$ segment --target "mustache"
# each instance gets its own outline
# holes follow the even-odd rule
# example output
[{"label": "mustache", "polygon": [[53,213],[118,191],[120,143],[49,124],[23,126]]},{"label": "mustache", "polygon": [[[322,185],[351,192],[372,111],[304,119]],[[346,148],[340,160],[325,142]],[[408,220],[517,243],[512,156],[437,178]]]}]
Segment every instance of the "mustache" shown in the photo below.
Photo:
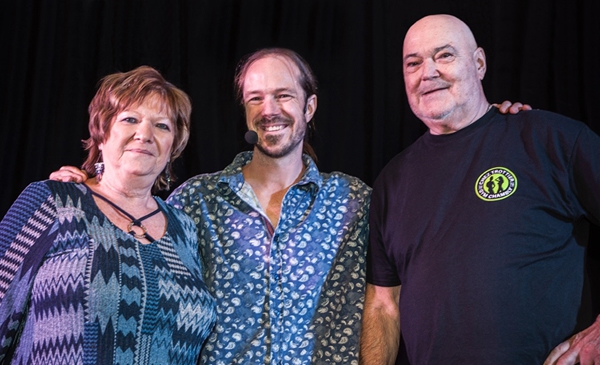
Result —
[{"label": "mustache", "polygon": [[263,116],[258,118],[254,120],[254,125],[258,127],[269,124],[280,123],[288,124],[292,124],[293,120],[290,118],[283,116],[279,115],[277,116]]},{"label": "mustache", "polygon": [[418,91],[421,95],[427,94],[431,92],[439,90],[449,88],[447,87],[451,86],[446,83],[438,83],[440,84],[432,85],[428,85],[424,87],[419,88]]}]

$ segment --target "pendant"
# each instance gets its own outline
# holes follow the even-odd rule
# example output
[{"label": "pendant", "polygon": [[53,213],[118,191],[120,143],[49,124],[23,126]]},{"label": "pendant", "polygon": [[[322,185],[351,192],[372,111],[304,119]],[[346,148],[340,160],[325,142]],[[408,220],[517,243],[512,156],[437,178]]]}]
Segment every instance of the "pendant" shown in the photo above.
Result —
[{"label": "pendant", "polygon": [[[140,239],[145,238],[143,239],[148,239],[147,234],[147,229],[141,224],[137,224],[133,222],[130,222],[127,227],[128,232],[134,236],[135,238]],[[133,227],[138,227],[143,231],[142,234],[139,234],[134,231]]]}]

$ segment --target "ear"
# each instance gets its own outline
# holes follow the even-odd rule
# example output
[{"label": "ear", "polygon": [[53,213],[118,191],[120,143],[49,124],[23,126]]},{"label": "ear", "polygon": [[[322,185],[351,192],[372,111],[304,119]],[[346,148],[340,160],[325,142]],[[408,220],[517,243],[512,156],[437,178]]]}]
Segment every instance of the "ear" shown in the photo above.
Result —
[{"label": "ear", "polygon": [[312,119],[316,111],[317,107],[317,96],[313,94],[313,95],[309,96],[307,99],[305,107],[305,117],[307,124]]},{"label": "ear", "polygon": [[487,65],[485,53],[483,49],[484,48],[478,47],[475,51],[473,55],[474,61],[476,65],[477,69],[477,73],[480,80],[483,80],[486,72],[487,70]]}]

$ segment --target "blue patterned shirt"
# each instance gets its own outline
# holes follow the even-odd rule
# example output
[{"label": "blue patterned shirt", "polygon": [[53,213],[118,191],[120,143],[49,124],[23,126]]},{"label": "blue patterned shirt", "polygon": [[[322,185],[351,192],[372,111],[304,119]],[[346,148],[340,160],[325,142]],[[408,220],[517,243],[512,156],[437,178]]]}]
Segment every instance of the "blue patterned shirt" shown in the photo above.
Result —
[{"label": "blue patterned shirt", "polygon": [[217,300],[217,323],[201,354],[201,364],[306,364],[313,363],[358,364],[359,339],[365,288],[365,259],[368,231],[368,209],[371,189],[359,179],[337,172],[329,174],[319,172],[313,161],[307,155],[303,156],[306,170],[300,181],[290,188],[283,199],[278,226],[273,228],[250,186],[243,180],[242,167],[252,159],[252,152],[245,152],[238,155],[230,166],[221,172],[199,175],[188,180],[172,193],[168,202],[184,211],[193,218],[198,228],[200,249],[204,262],[205,283]]},{"label": "blue patterned shirt", "polygon": [[0,363],[39,365],[58,364],[81,365],[87,364],[106,365],[196,365],[204,340],[212,329],[215,319],[215,304],[202,281],[201,261],[196,250],[196,227],[188,216],[157,198],[157,203],[169,223],[164,236],[148,244],[144,244],[114,225],[99,209],[86,185],[46,181],[29,184],[0,222]]}]

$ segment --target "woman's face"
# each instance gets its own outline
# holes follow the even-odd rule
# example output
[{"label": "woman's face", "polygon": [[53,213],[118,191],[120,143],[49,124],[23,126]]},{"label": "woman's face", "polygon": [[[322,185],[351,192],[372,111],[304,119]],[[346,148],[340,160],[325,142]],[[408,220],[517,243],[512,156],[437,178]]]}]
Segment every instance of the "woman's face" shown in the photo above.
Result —
[{"label": "woman's face", "polygon": [[133,178],[147,176],[153,182],[164,169],[169,159],[175,135],[174,124],[169,118],[159,98],[155,96],[150,96],[141,103],[133,105],[117,114],[111,125],[107,138],[99,147],[101,151],[105,167],[103,178],[118,179],[122,181]]}]

